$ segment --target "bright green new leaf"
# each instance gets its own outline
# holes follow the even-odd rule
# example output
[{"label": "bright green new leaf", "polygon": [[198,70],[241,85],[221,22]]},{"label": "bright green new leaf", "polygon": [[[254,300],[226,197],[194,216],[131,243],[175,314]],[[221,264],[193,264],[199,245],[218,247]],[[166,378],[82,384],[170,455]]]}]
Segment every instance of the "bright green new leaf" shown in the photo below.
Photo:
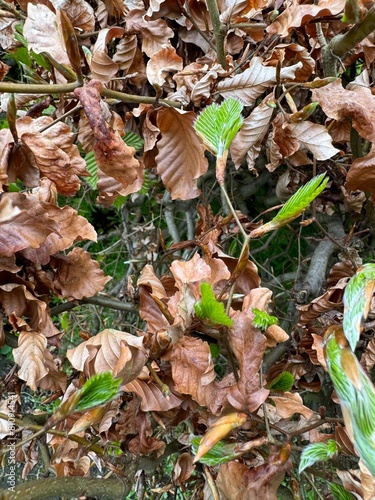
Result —
[{"label": "bright green new leaf", "polygon": [[352,350],[355,350],[360,334],[360,330],[362,317],[366,318],[369,311],[372,296],[375,286],[375,264],[364,264],[350,280],[345,289],[343,303],[344,301],[344,314],[343,325],[344,333]]},{"label": "bright green new leaf", "polygon": [[341,485],[336,483],[330,483],[329,486],[330,490],[333,494],[334,500],[353,500],[356,498]]},{"label": "bright green new leaf", "polygon": [[337,444],[334,440],[330,440],[325,443],[314,443],[306,447],[303,451],[301,455],[299,467],[299,473],[319,461],[326,461],[332,458],[337,454],[338,450]]},{"label": "bright green new leaf", "polygon": [[[98,168],[94,153],[92,150],[85,155],[86,167],[92,177],[86,179],[91,187],[95,190],[97,189],[98,175]],[[143,146],[144,142],[142,138],[136,134],[130,131],[129,130],[123,138],[123,140],[127,146],[133,147],[136,151],[140,150]],[[118,208],[119,208],[123,205],[120,204]],[[121,202],[119,200],[118,204]]]},{"label": "bright green new leaf", "polygon": [[375,477],[375,391],[373,384],[361,366],[353,352],[347,346],[343,332],[334,331],[326,340],[324,349],[328,371],[341,404],[343,416],[348,434],[355,447],[357,452],[372,475]]},{"label": "bright green new leaf", "polygon": [[293,376],[290,372],[286,371],[281,373],[267,384],[265,388],[275,391],[289,391],[292,389],[294,382],[294,378]]},{"label": "bright green new leaf", "polygon": [[274,218],[269,222],[257,228],[250,233],[251,238],[262,236],[268,232],[279,228],[289,223],[300,215],[309,205],[325,188],[329,179],[323,173],[310,180],[307,184],[298,189],[296,193],[289,199]]},{"label": "bright green new leaf", "polygon": [[270,325],[278,324],[278,318],[274,316],[269,315],[267,312],[253,307],[252,311],[255,315],[255,318],[253,320],[253,324],[255,327],[260,329],[264,331],[268,329]]},{"label": "bright green new leaf", "polygon": [[234,98],[229,98],[220,105],[214,103],[207,107],[198,117],[195,123],[194,127],[197,133],[202,139],[205,145],[215,154],[219,157],[223,156],[224,152],[228,150],[233,139],[241,127],[243,122],[241,114],[243,107],[240,101]]},{"label": "bright green new leaf", "polygon": [[90,409],[100,405],[106,404],[116,397],[119,393],[119,388],[121,383],[121,379],[115,379],[111,372],[107,371],[90,377],[78,392],[77,396],[78,402],[75,406],[74,411],[81,411]]},{"label": "bright green new leaf", "polygon": [[209,321],[216,324],[227,326],[233,326],[233,322],[227,315],[223,303],[217,301],[213,292],[210,284],[206,283],[202,283],[200,288],[201,294],[201,300],[194,305],[195,313],[198,318]]},{"label": "bright green new leaf", "polygon": [[[225,444],[221,441],[219,441],[204,455],[199,459],[199,462],[206,465],[212,467],[238,458],[239,454],[234,451],[238,443],[231,443]],[[190,438],[193,455],[196,455],[198,451],[199,446],[203,436],[193,436]]]}]

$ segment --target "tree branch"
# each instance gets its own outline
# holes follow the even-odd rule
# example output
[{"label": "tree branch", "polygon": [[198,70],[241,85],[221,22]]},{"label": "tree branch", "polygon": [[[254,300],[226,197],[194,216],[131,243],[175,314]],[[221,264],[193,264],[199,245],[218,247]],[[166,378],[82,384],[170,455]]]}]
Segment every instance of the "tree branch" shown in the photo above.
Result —
[{"label": "tree branch", "polygon": [[217,0],[207,0],[207,5],[212,23],[215,36],[216,48],[217,60],[220,65],[226,70],[226,60],[224,48],[225,37],[226,35],[226,30],[225,26],[221,23],[220,18],[220,14],[217,3]]},{"label": "tree branch", "polygon": [[333,76],[337,76],[338,70],[338,65],[341,59],[348,52],[353,49],[355,45],[359,43],[375,30],[375,5],[368,10],[368,11],[362,20],[351,28],[347,33],[336,35],[328,44],[323,51],[323,69],[325,77]]}]

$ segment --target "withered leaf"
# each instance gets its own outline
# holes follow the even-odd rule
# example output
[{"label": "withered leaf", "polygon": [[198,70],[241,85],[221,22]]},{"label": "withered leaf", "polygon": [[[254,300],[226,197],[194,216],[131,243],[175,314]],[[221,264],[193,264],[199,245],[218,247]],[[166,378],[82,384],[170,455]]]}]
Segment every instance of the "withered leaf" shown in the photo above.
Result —
[{"label": "withered leaf", "polygon": [[102,290],[104,286],[111,278],[106,276],[96,261],[92,260],[89,253],[81,248],[77,247],[65,256],[55,256],[51,262],[51,266],[56,268],[53,286],[55,293],[70,300],[78,299],[79,300],[85,297],[90,297]]}]

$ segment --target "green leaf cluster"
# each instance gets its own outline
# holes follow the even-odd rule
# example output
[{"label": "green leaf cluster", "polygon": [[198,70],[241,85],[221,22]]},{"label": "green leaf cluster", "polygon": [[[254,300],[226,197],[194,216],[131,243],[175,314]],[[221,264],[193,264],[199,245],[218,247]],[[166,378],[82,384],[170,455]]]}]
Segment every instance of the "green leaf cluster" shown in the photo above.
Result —
[{"label": "green leaf cluster", "polygon": [[199,318],[203,320],[207,320],[212,323],[225,326],[233,326],[233,320],[226,314],[225,309],[223,304],[216,299],[210,284],[206,283],[202,283],[200,287],[201,296],[201,300],[194,305],[195,314]]},{"label": "green leaf cluster", "polygon": [[268,329],[270,325],[278,324],[278,318],[274,316],[269,315],[267,312],[256,308],[251,309],[255,315],[254,319],[253,320],[253,324],[255,327],[260,329],[264,331]]},{"label": "green leaf cluster", "polygon": [[375,284],[375,264],[370,264],[363,265],[354,276],[350,280],[345,289],[343,301],[344,303],[344,314],[343,325],[344,333],[352,350],[355,350],[360,334],[360,330],[362,317],[366,317],[372,296],[372,291]]},{"label": "green leaf cluster", "polygon": [[275,224],[277,228],[288,223],[300,215],[309,205],[325,188],[329,180],[325,173],[323,173],[313,178],[306,184],[298,189],[296,193],[288,200],[278,213],[269,224]]},{"label": "green leaf cluster", "polygon": [[293,376],[290,372],[286,371],[281,373],[267,384],[266,388],[275,391],[289,391],[292,389],[294,382],[294,378]]},{"label": "green leaf cluster", "polygon": [[334,334],[328,337],[325,346],[325,353],[328,371],[340,401],[343,412],[346,427],[351,430],[350,437],[353,442],[358,453],[369,470],[371,474],[375,476],[375,390],[371,381],[350,349],[340,346]]},{"label": "green leaf cluster", "polygon": [[329,485],[330,491],[331,491],[334,498],[334,500],[354,500],[356,497],[346,490],[342,485],[335,483],[330,483]]},{"label": "green leaf cluster", "polygon": [[215,154],[219,157],[223,156],[224,152],[228,150],[233,139],[241,127],[243,122],[241,114],[243,107],[241,102],[234,98],[229,98],[220,105],[214,103],[207,107],[199,116],[196,121],[194,126],[197,133],[201,138],[206,146]]},{"label": "green leaf cluster", "polygon": [[121,379],[115,379],[110,371],[100,373],[90,377],[79,391],[77,395],[78,401],[73,411],[81,411],[90,409],[102,405],[106,404],[116,397],[118,395],[121,382]]},{"label": "green leaf cluster", "polygon": [[338,452],[338,446],[335,440],[330,440],[325,443],[314,443],[307,446],[303,451],[301,455],[299,467],[299,473],[319,461],[326,461],[333,458]]}]

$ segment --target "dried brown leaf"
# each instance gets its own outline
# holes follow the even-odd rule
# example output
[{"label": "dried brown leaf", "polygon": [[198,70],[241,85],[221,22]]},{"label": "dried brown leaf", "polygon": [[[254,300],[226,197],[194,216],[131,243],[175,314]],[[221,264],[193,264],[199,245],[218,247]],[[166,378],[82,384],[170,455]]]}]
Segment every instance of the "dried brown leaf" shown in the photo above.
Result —
[{"label": "dried brown leaf", "polygon": [[34,391],[37,389],[38,381],[44,377],[48,372],[44,364],[44,352],[47,345],[47,339],[42,333],[32,332],[26,332],[24,331],[20,333],[18,340],[18,346],[13,352],[14,360],[20,367],[18,375],[21,379],[26,381],[27,385]]},{"label": "dried brown leaf", "polygon": [[237,312],[231,317],[234,321],[234,325],[228,332],[228,340],[232,350],[238,362],[239,368],[239,382],[234,386],[229,388],[227,396],[228,402],[236,409],[240,411],[256,411],[259,407],[267,398],[269,391],[261,387],[259,376],[259,372],[266,346],[266,338],[257,329],[253,327],[252,322],[245,312]]},{"label": "dried brown leaf", "polygon": [[270,457],[268,462],[253,468],[249,468],[243,463],[233,461],[221,465],[219,471],[216,481],[217,486],[221,494],[222,500],[254,500],[254,498],[261,498],[265,500],[277,500],[277,490],[285,476],[285,472],[293,467],[290,460],[279,459],[278,455],[275,453]]},{"label": "dried brown leaf", "polygon": [[[259,57],[253,57],[249,68],[242,73],[238,74],[231,78],[226,78],[217,85],[218,92],[225,98],[232,97],[240,99],[244,105],[253,105],[257,98],[261,96],[268,88],[276,83],[277,79],[275,67],[270,67],[262,65],[263,59]],[[293,80],[295,76],[295,72],[302,67],[302,63],[298,62],[292,66],[281,68],[280,75],[281,80]]]},{"label": "dried brown leaf", "polygon": [[185,453],[180,454],[174,467],[172,473],[172,477],[174,484],[179,485],[183,485],[191,476],[195,468],[193,462],[193,458],[191,454],[185,452]]},{"label": "dried brown leaf", "polygon": [[287,36],[292,29],[301,27],[308,23],[313,19],[318,19],[325,16],[335,15],[340,13],[343,11],[345,4],[345,0],[320,0],[318,5],[310,4],[302,4],[298,2],[294,2],[286,6],[286,8],[266,30],[269,34],[276,35],[283,37]]},{"label": "dried brown leaf", "polygon": [[172,80],[169,78],[170,73],[182,70],[183,66],[183,60],[176,52],[175,48],[171,46],[163,47],[163,48],[151,56],[151,57],[147,64],[146,72],[148,80],[153,86],[162,87],[167,80],[167,79]]},{"label": "dried brown leaf", "polygon": [[[45,5],[40,4],[36,5],[30,2],[27,6],[27,17],[23,29],[23,34],[27,41],[29,50],[32,49],[36,53],[47,52],[59,63],[69,65],[69,61],[63,41],[63,38],[57,30],[56,15]],[[65,78],[60,75],[59,80],[64,83]]]},{"label": "dried brown leaf", "polygon": [[236,168],[240,166],[245,156],[250,169],[254,168],[255,161],[260,151],[261,144],[269,128],[270,121],[274,111],[274,109],[266,104],[271,97],[267,96],[251,113],[248,117],[244,119],[242,127],[233,140],[230,148],[231,156]]},{"label": "dried brown leaf", "polygon": [[100,103],[100,93],[102,90],[102,84],[96,80],[91,80],[86,86],[76,89],[75,93],[83,106],[90,123],[95,138],[94,149],[95,157],[99,168],[107,175],[113,178],[120,183],[125,190],[133,185],[138,190],[137,182],[140,177],[141,170],[140,163],[134,157],[135,149],[126,145],[119,135],[115,134],[105,121],[102,114]]},{"label": "dried brown leaf", "polygon": [[346,118],[350,118],[353,126],[363,138],[370,140],[371,142],[375,142],[375,124],[373,118],[375,111],[375,96],[373,96],[369,88],[356,86],[354,90],[348,90],[343,88],[340,78],[334,82],[319,89],[312,90],[312,100],[318,101],[324,112],[328,117],[337,120],[342,120]]},{"label": "dried brown leaf", "polygon": [[48,235],[45,240],[37,249],[27,248],[22,252],[25,257],[36,264],[45,265],[49,262],[51,255],[55,254],[70,247],[74,242],[86,239],[94,241],[97,239],[96,232],[91,224],[85,218],[81,216],[73,209],[67,206],[60,208],[55,205],[48,204],[43,205],[51,220],[55,221],[58,226],[55,232]]},{"label": "dried brown leaf", "polygon": [[353,162],[348,172],[346,179],[346,186],[349,190],[356,191],[354,190],[368,191],[375,195],[375,150],[371,150],[366,156],[360,158],[356,158]]},{"label": "dried brown leaf", "polygon": [[0,302],[5,313],[8,317],[9,321],[14,329],[19,331],[24,329],[38,333],[43,332],[44,336],[47,337],[50,344],[56,344],[56,339],[59,332],[53,323],[47,309],[47,304],[43,301],[37,298],[27,289],[25,285],[17,283],[5,283],[0,285]]},{"label": "dried brown leaf", "polygon": [[141,408],[143,412],[154,411],[167,411],[180,406],[183,400],[171,393],[168,399],[166,398],[159,387],[154,383],[148,383],[139,379],[137,379],[123,386],[124,391],[136,393],[141,398]]},{"label": "dried brown leaf", "polygon": [[95,25],[95,20],[93,8],[91,6],[87,1],[83,0],[50,0],[55,8],[56,9],[60,9],[66,12],[74,27],[85,32],[89,32],[94,31]]},{"label": "dried brown leaf", "polygon": [[65,256],[55,256],[52,261],[52,266],[56,268],[56,271],[53,284],[53,288],[55,293],[70,300],[78,299],[79,300],[85,297],[91,297],[103,289],[105,284],[112,278],[106,276],[100,268],[99,263],[91,259],[90,253],[76,246],[70,253]]},{"label": "dried brown leaf", "polygon": [[60,122],[48,128],[40,134],[39,130],[44,127],[49,126],[53,121],[52,117],[43,116],[36,119],[29,117],[23,117],[17,120],[17,131],[23,142],[29,147],[42,174],[51,180],[56,184],[58,191],[65,195],[74,195],[80,187],[80,181],[78,176],[86,176],[90,174],[86,169],[86,165],[78,150],[77,146],[73,144],[74,136],[68,125]]},{"label": "dried brown leaf", "polygon": [[163,45],[168,45],[169,39],[173,37],[173,32],[164,19],[150,20],[145,20],[145,10],[133,9],[126,15],[126,34],[142,34],[142,51],[149,57],[150,57],[161,49]]},{"label": "dried brown leaf", "polygon": [[323,160],[328,159],[340,152],[340,151],[332,146],[332,139],[327,130],[324,126],[308,121],[304,121],[297,123],[290,123],[287,127],[295,138],[305,147],[310,150],[317,160]]},{"label": "dried brown leaf", "polygon": [[276,405],[277,413],[281,418],[289,418],[296,413],[302,414],[306,419],[310,419],[314,415],[315,415],[314,411],[303,405],[303,401],[301,397],[298,393],[284,392],[282,396],[270,396],[270,397]]},{"label": "dried brown leaf", "polygon": [[93,78],[102,82],[105,83],[109,82],[115,75],[119,68],[118,64],[111,59],[108,55],[107,44],[114,38],[121,38],[124,33],[124,29],[122,28],[113,26],[113,27],[104,29],[100,31],[92,52],[92,58],[90,63],[90,67]]},{"label": "dried brown leaf", "polygon": [[112,59],[118,66],[122,70],[127,73],[129,70],[134,60],[137,48],[137,35],[124,35],[116,47],[116,51]]},{"label": "dried brown leaf", "polygon": [[82,372],[88,377],[101,372],[110,371],[116,376],[123,377],[124,382],[127,383],[136,378],[140,373],[146,362],[146,354],[143,345],[143,339],[121,331],[110,329],[106,329],[96,335],[73,349],[68,349],[67,356],[73,367]]},{"label": "dried brown leaf", "polygon": [[47,211],[39,202],[36,198],[19,193],[2,193],[0,200],[2,208],[8,207],[4,216],[6,220],[0,221],[0,256],[10,257],[19,251],[29,247],[34,248],[38,248],[46,239],[52,233],[58,232],[58,225],[50,217]]},{"label": "dried brown leaf", "polygon": [[207,172],[208,164],[204,154],[204,149],[198,138],[193,127],[195,118],[195,114],[191,112],[182,112],[174,108],[161,108],[157,114],[157,125],[161,134],[161,138],[157,144],[159,152],[155,159],[157,165],[157,169],[165,186],[171,194],[172,199],[178,199],[186,200],[194,198],[198,196],[200,192],[197,186],[197,179]]}]

